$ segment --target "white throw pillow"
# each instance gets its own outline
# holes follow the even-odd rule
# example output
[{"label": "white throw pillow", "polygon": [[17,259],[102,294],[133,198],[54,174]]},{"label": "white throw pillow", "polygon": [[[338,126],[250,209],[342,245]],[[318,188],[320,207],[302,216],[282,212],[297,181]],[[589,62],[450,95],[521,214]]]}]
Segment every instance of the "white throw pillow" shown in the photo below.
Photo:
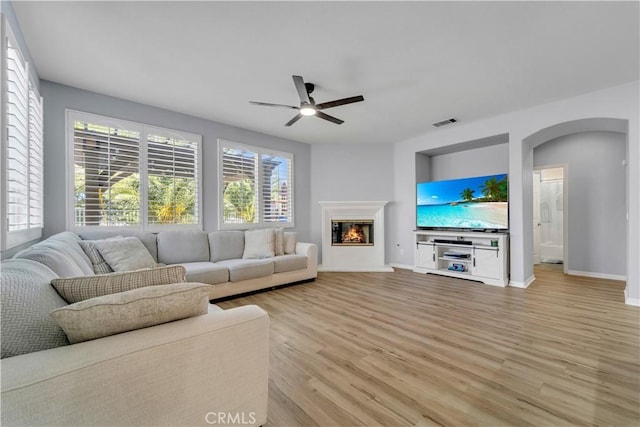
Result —
[{"label": "white throw pillow", "polygon": [[115,272],[129,271],[152,267],[156,266],[156,262],[144,245],[137,237],[125,237],[117,239],[95,240],[94,245],[98,250],[104,259]]},{"label": "white throw pillow", "polygon": [[243,255],[243,259],[256,259],[273,257],[275,253],[274,250],[274,235],[275,237],[274,229],[249,230],[245,231],[245,245]]},{"label": "white throw pillow", "polygon": [[285,232],[284,235],[284,253],[287,254],[295,254],[296,250],[296,232]]}]

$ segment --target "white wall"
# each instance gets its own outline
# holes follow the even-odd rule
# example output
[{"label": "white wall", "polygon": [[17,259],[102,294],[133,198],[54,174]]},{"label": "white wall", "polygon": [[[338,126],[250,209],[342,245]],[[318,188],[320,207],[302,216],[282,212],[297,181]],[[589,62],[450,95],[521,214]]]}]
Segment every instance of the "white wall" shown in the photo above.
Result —
[{"label": "white wall", "polygon": [[[522,143],[529,136],[543,129],[565,122],[589,118],[618,118],[628,121],[627,146],[628,171],[627,198],[628,210],[627,277],[627,298],[630,303],[640,301],[640,235],[640,159],[639,136],[639,81],[626,84],[474,122],[443,128],[394,144],[394,205],[390,207],[389,218],[391,227],[388,241],[408,250],[412,247],[412,231],[415,220],[414,192],[415,176],[415,153],[488,136],[505,133],[509,133],[510,223],[510,236],[511,280],[518,285],[524,285],[533,279],[533,262],[531,222],[533,217],[531,208],[533,157],[532,147]],[[403,256],[397,251],[391,254],[390,262],[409,265],[413,263],[413,251],[405,250]]]},{"label": "white wall", "polygon": [[569,272],[595,273],[611,276],[626,276],[626,182],[624,160],[626,160],[626,139],[624,134],[609,132],[587,132],[573,134],[553,139],[534,148],[533,155],[534,167],[549,165],[567,164],[568,221],[566,225],[568,234],[568,258],[565,262]]},{"label": "white wall", "polygon": [[44,100],[44,130],[45,185],[44,206],[45,216],[44,237],[66,230],[65,215],[66,206],[65,197],[66,182],[65,153],[65,108],[103,115],[202,135],[203,175],[203,205],[204,229],[210,231],[218,229],[218,182],[217,138],[294,153],[294,180],[295,224],[299,239],[307,242],[309,238],[310,220],[310,145],[271,136],[203,119],[74,88],[42,80],[41,89]]},{"label": "white wall", "polygon": [[[311,149],[311,241],[321,247],[321,227],[322,219],[319,201],[389,201],[386,207],[387,213],[393,204],[394,195],[393,176],[393,145],[359,144],[350,145],[338,144],[314,144]],[[386,233],[385,240],[387,248],[386,252],[387,262],[389,258],[389,220],[385,217],[385,224]]]},{"label": "white wall", "polygon": [[509,148],[508,144],[501,144],[492,146],[462,151],[454,153],[433,156],[431,160],[431,180],[435,181],[489,175],[496,174],[507,173],[509,169]]}]

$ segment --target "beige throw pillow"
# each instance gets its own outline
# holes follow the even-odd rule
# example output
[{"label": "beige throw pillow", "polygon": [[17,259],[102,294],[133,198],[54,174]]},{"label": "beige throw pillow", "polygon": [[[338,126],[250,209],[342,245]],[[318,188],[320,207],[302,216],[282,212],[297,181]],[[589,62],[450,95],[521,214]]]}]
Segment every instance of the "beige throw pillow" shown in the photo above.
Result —
[{"label": "beige throw pillow", "polygon": [[178,284],[163,285],[140,288],[125,292],[98,297],[73,304],[52,311],[51,316],[63,329],[71,343],[78,343],[133,330],[139,329],[207,313],[210,285],[198,283],[182,283]]},{"label": "beige throw pillow", "polygon": [[125,237],[119,238],[100,240],[94,241],[94,245],[112,269],[117,272],[126,271],[139,270],[138,269],[154,267],[156,263],[152,256],[141,241],[136,237]]},{"label": "beige throw pillow", "polygon": [[275,235],[275,239],[274,250],[276,256],[283,255],[285,254],[284,249],[284,230],[281,226],[281,228],[276,228],[274,231]]},{"label": "beige throw pillow", "polygon": [[245,231],[245,245],[243,255],[243,259],[257,259],[273,257],[274,255],[274,229],[270,228],[271,229],[249,230]]},{"label": "beige throw pillow", "polygon": [[73,303],[105,295],[128,291],[134,289],[150,286],[164,285],[185,282],[186,269],[180,265],[169,266],[128,272],[114,273],[102,275],[52,279],[51,284],[63,299],[69,303]]},{"label": "beige throw pillow", "polygon": [[284,253],[287,254],[295,254],[296,250],[296,242],[297,244],[296,236],[296,232],[285,232],[284,235]]}]

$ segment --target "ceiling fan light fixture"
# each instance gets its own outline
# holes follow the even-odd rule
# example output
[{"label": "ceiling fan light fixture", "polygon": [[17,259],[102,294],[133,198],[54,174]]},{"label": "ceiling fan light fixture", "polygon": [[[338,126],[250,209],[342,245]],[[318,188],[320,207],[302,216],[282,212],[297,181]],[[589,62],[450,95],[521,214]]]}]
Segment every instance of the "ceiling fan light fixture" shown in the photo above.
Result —
[{"label": "ceiling fan light fixture", "polygon": [[309,105],[302,105],[300,109],[300,114],[304,115],[305,116],[312,116],[316,114],[316,110],[313,106]]},{"label": "ceiling fan light fixture", "polygon": [[292,125],[305,116],[314,116],[338,125],[345,123],[341,119],[334,117],[325,113],[324,110],[343,105],[364,101],[364,97],[360,95],[317,104],[310,94],[314,91],[315,85],[311,83],[305,83],[301,76],[293,75],[293,81],[300,100],[300,107],[289,105],[277,104],[253,101],[249,101],[250,104],[263,106],[283,108],[297,110],[297,114],[284,125],[288,127]]}]

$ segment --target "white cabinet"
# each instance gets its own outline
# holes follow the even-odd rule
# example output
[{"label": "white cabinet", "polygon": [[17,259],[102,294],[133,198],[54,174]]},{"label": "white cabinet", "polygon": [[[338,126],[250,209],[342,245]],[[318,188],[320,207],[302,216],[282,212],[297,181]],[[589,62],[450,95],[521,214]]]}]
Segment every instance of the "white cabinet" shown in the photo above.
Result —
[{"label": "white cabinet", "polygon": [[472,275],[487,278],[492,278],[496,279],[499,278],[499,273],[501,269],[501,263],[499,251],[493,248],[488,249],[476,247],[474,247],[474,254],[472,271]]},{"label": "white cabinet", "polygon": [[436,261],[436,257],[434,249],[434,245],[426,243],[418,243],[417,246],[416,261],[416,265],[425,268],[431,269],[435,269]]},{"label": "white cabinet", "polygon": [[488,284],[499,286],[507,286],[508,282],[508,235],[504,233],[425,231],[415,231],[415,238],[416,248],[414,266],[414,272],[438,274],[478,281]]}]

